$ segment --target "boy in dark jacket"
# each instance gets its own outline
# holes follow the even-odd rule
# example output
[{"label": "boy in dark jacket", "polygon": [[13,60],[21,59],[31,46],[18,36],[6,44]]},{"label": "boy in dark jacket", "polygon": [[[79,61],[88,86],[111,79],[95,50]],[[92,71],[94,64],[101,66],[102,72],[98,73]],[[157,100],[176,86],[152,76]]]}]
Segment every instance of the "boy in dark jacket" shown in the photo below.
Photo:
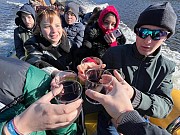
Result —
[{"label": "boy in dark jacket", "polygon": [[30,4],[24,4],[16,14],[19,16],[15,19],[15,22],[18,27],[16,29],[15,27],[14,34],[14,43],[16,52],[16,56],[21,60],[25,60],[25,53],[24,44],[27,40],[33,36],[33,30],[35,27],[35,11],[33,7],[32,8]]},{"label": "boy in dark jacket", "polygon": [[[151,5],[141,13],[138,19],[137,23],[134,28],[134,32],[136,33],[136,41],[134,44],[130,44],[109,48],[103,57],[103,61],[106,65],[106,69],[121,69],[125,76],[126,86],[126,91],[130,98],[134,109],[138,111],[141,116],[145,116],[145,115],[158,118],[163,118],[167,116],[170,112],[172,110],[173,104],[171,93],[173,87],[172,76],[175,69],[175,63],[161,55],[161,45],[175,33],[175,29],[177,17],[170,3],[168,2],[164,2],[152,5]],[[116,130],[114,126],[110,121],[110,119],[106,118],[104,111],[103,113],[99,113],[97,130],[99,135],[112,135],[119,135]],[[83,76],[83,71],[79,71],[79,75]],[[82,69],[86,70],[87,68]],[[133,129],[131,132],[133,133]]]}]

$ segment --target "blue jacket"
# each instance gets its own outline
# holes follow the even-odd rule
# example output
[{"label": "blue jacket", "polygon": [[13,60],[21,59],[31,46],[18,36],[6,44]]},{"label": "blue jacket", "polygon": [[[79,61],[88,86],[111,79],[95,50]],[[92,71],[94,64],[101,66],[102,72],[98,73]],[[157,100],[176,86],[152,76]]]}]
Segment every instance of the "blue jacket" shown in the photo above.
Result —
[{"label": "blue jacket", "polygon": [[68,25],[65,20],[63,15],[62,17],[61,15],[62,19],[62,26],[66,32],[67,34],[67,36],[70,41],[72,46],[71,48],[73,49],[80,48],[82,45],[83,40],[84,36],[84,33],[85,27],[81,22],[77,22],[72,25]]}]

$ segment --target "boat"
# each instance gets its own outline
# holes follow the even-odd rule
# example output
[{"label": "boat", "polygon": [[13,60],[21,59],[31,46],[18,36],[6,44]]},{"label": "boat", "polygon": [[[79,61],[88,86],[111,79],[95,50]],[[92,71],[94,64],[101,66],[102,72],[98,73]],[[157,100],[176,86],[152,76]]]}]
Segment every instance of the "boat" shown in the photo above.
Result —
[{"label": "boat", "polygon": [[[167,128],[171,123],[173,120],[180,116],[180,90],[175,88],[173,88],[172,93],[173,100],[174,102],[174,106],[172,111],[166,118],[162,119],[154,118],[150,117],[150,122],[163,128]],[[85,125],[87,132],[88,135],[96,135],[97,121],[97,113],[93,113],[85,116]],[[121,21],[119,25],[119,27],[122,31],[122,32],[127,38],[127,44],[131,44],[131,43],[135,42],[135,35],[133,31],[125,24]],[[94,7],[98,6],[102,8],[107,6],[109,4],[107,3],[102,4],[100,5],[96,5],[96,4],[89,6],[91,5],[87,5],[83,3],[81,3],[83,2],[78,0],[74,2],[80,2],[79,5],[81,5],[85,10],[86,8],[86,13],[91,12],[93,11]],[[15,51],[13,50],[10,57],[15,57]],[[180,129],[176,131],[177,132],[173,134],[175,135],[180,135]],[[64,1],[62,0],[63,3],[68,2],[64,0]]]}]

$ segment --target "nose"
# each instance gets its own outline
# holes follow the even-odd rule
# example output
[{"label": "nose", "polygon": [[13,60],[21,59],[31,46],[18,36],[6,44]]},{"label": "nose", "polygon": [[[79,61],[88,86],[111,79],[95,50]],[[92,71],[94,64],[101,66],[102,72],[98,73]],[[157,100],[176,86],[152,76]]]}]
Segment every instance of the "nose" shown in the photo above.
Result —
[{"label": "nose", "polygon": [[51,31],[52,33],[56,32],[56,28],[52,26],[51,29]]},{"label": "nose", "polygon": [[150,44],[152,41],[152,39],[150,35],[148,37],[144,39],[144,41],[146,44]]}]

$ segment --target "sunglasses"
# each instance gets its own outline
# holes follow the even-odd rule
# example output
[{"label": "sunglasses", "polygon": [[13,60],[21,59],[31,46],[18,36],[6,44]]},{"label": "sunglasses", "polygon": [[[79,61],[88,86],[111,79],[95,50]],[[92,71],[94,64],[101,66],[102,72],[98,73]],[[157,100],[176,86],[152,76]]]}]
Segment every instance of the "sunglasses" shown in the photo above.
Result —
[{"label": "sunglasses", "polygon": [[151,30],[147,28],[137,28],[136,27],[135,32],[140,38],[144,39],[148,37],[150,35],[153,40],[160,40],[162,36],[163,37],[166,36],[171,32],[160,30]]}]

